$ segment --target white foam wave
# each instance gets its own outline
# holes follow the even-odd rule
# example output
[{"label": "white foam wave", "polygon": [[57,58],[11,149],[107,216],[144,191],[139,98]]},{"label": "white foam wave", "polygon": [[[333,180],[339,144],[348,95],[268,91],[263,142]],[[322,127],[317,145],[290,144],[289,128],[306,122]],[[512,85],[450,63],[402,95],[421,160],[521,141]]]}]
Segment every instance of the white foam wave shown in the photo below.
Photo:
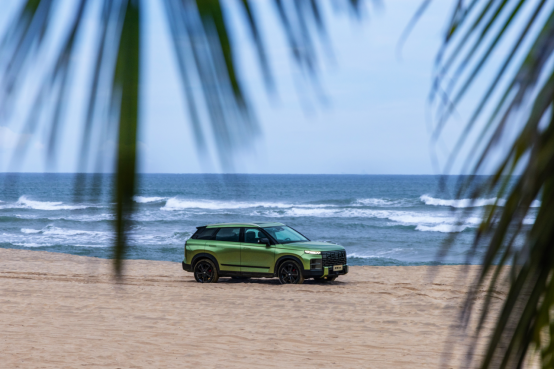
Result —
[{"label": "white foam wave", "polygon": [[174,197],[167,200],[166,204],[161,209],[166,211],[196,209],[202,209],[219,210],[249,208],[257,208],[261,207],[268,208],[289,208],[293,206],[293,204],[264,202],[247,202],[225,201],[203,200],[197,200],[183,199]]},{"label": "white foam wave", "polygon": [[111,247],[110,245],[100,244],[101,245],[89,244],[76,244],[73,246],[77,247],[90,248],[107,248]]},{"label": "white foam wave", "polygon": [[[111,214],[107,214],[103,213],[105,214],[91,215],[83,215],[67,217],[62,217],[59,219],[64,219],[72,221],[87,222],[106,221],[115,220],[115,215]],[[50,218],[48,219],[54,220],[54,218]]]},{"label": "white foam wave", "polygon": [[166,197],[154,197],[138,196],[134,196],[133,199],[135,202],[140,203],[150,203],[163,201],[169,199]]},{"label": "white foam wave", "polygon": [[33,229],[27,228],[22,228],[21,232],[25,234],[40,234],[48,236],[53,236],[62,237],[82,235],[96,237],[102,237],[110,235],[110,232],[98,231],[92,231],[71,229],[61,228],[49,225],[44,228],[40,230]]},{"label": "white foam wave", "polygon": [[258,217],[257,216],[280,218],[285,217],[321,217],[325,218],[330,217],[371,217],[386,218],[387,211],[372,210],[364,209],[337,209],[315,208],[299,208],[293,207],[293,208],[281,210],[256,210],[250,213],[250,216]]},{"label": "white foam wave", "polygon": [[60,220],[87,222],[103,221],[114,220],[115,216],[112,214],[107,214],[103,214],[91,215],[71,215],[55,216],[47,217],[43,214],[15,214],[14,216],[20,219],[29,220],[44,219],[53,221]]},{"label": "white foam wave", "polygon": [[422,231],[438,232],[447,233],[453,233],[460,232],[466,229],[469,226],[465,225],[460,226],[445,224],[439,224],[441,225],[432,226],[418,225],[415,230]]},{"label": "white foam wave", "polygon": [[[493,205],[497,200],[497,198],[481,199],[455,199],[445,200],[447,199],[434,198],[428,195],[422,195],[419,199],[427,205],[442,206],[447,206],[457,208],[480,207],[489,205]],[[498,200],[498,206],[503,206],[506,202],[502,199]]]},{"label": "white foam wave", "polygon": [[60,228],[51,226],[47,226],[47,227],[40,231],[45,235],[68,236],[83,235],[98,236],[102,236],[107,234],[107,232],[95,231],[90,231],[70,229]]},{"label": "white foam wave", "polygon": [[[327,203],[323,201],[319,204],[310,203],[298,204],[279,202],[255,202],[225,201],[202,199],[185,199],[177,197],[173,197],[166,200],[166,204],[159,209],[166,211],[173,211],[218,210],[224,211],[238,209],[243,209],[260,208],[277,210],[290,209],[298,210],[301,209],[307,209],[306,213],[310,213],[315,209],[322,209],[321,214],[330,214],[347,210],[351,210],[353,215],[358,212],[357,208],[366,207],[401,207],[407,203],[406,199],[395,200],[378,198],[360,198],[343,205],[339,204]],[[156,197],[152,197],[152,203]],[[157,202],[161,197],[157,197]]]},{"label": "white foam wave", "polygon": [[21,231],[22,232],[26,234],[34,234],[42,232],[40,231],[42,230],[30,229],[26,228],[22,228]]},{"label": "white foam wave", "polygon": [[310,209],[317,208],[328,208],[359,207],[367,206],[380,207],[400,206],[406,200],[394,200],[375,198],[364,198],[353,201],[348,201],[348,204],[343,205],[333,203],[333,201],[328,201],[322,200],[319,204],[315,203],[298,204],[277,202],[252,202],[230,201],[223,201],[200,199],[184,199],[177,197],[169,198],[151,197],[152,201],[158,201],[163,199],[167,199],[166,205],[160,209],[166,210],[176,210],[199,209],[222,210],[248,208],[276,208],[280,209],[293,208],[306,208]]},{"label": "white foam wave", "polygon": [[369,255],[354,253],[349,253],[348,255],[347,253],[347,258],[378,258],[381,256],[373,255]]},{"label": "white foam wave", "polygon": [[37,201],[29,199],[24,195],[19,198],[17,202],[11,205],[7,205],[2,208],[25,208],[30,209],[51,211],[62,210],[73,210],[89,208],[89,206],[81,205],[65,205],[61,202],[55,202]]},{"label": "white foam wave", "polygon": [[158,246],[166,247],[172,245],[177,246],[182,246],[184,241],[188,239],[192,234],[191,232],[181,231],[176,231],[172,233],[157,234],[147,233],[149,234],[140,233],[133,233],[129,235],[129,239],[131,243],[135,243],[143,245]]},{"label": "white foam wave", "polygon": [[[480,207],[496,204],[497,198],[481,199],[455,199],[445,200],[447,199],[434,198],[428,195],[424,195],[419,198],[423,202],[427,205],[442,206],[447,206],[457,208]],[[537,208],[541,206],[541,202],[538,200],[534,200],[530,205],[531,208]],[[504,199],[498,199],[497,205],[501,207],[505,206],[506,202]]]},{"label": "white foam wave", "polygon": [[384,248],[371,251],[373,254],[367,254],[359,253],[355,252],[347,253],[347,258],[390,258],[389,255],[401,255],[412,252],[413,248],[394,248],[390,249]]},{"label": "white foam wave", "polygon": [[30,243],[12,243],[12,245],[25,247],[32,248],[44,247],[51,246],[48,244]]},{"label": "white foam wave", "polygon": [[390,207],[399,206],[403,204],[403,200],[393,200],[377,198],[368,198],[366,199],[357,199],[355,203],[354,201],[354,206],[363,206],[384,207]]},{"label": "white foam wave", "polygon": [[[459,219],[455,216],[450,215],[440,215],[442,214],[433,215],[422,213],[414,213],[404,212],[391,215],[388,218],[393,221],[406,225],[438,225],[442,224],[455,225]],[[468,217],[464,219],[464,223],[468,225],[478,225],[482,222],[480,217]]]}]

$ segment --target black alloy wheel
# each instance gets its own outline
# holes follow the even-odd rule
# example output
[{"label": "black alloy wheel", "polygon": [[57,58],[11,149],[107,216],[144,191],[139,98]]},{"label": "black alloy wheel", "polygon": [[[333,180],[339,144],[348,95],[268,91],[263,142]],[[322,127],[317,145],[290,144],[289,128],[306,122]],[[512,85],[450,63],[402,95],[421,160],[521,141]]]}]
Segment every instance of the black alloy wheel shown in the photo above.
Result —
[{"label": "black alloy wheel", "polygon": [[202,283],[216,283],[218,280],[218,275],[217,270],[214,264],[211,260],[207,259],[202,259],[195,264],[194,271],[194,276],[196,281]]},{"label": "black alloy wheel", "polygon": [[304,280],[300,266],[294,261],[286,261],[281,264],[279,268],[278,273],[279,280],[281,284],[303,284]]}]

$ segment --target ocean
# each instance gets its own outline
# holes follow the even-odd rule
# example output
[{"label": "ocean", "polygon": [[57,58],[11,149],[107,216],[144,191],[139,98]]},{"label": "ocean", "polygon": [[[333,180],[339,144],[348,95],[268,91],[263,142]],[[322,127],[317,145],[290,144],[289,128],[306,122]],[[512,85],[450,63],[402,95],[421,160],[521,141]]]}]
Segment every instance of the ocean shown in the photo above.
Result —
[{"label": "ocean", "polygon": [[[447,177],[446,188],[439,188],[439,176],[338,175],[142,174],[139,179],[132,224],[128,232],[130,246],[125,258],[182,262],[184,243],[200,225],[227,222],[281,222],[296,229],[312,240],[331,241],[346,247],[349,265],[405,266],[413,265],[478,263],[487,245],[478,246],[476,256],[468,257],[475,233],[485,206],[493,203],[495,198],[480,199],[471,208],[468,199],[454,199],[456,176]],[[113,178],[109,175],[90,176],[76,187],[76,174],[0,174],[0,247],[57,252],[104,258],[112,257],[114,205],[111,193]],[[439,259],[439,252],[449,236],[455,236],[448,253]],[[525,220],[526,228],[533,224],[535,209]],[[457,224],[461,210],[467,213],[462,225]]]}]

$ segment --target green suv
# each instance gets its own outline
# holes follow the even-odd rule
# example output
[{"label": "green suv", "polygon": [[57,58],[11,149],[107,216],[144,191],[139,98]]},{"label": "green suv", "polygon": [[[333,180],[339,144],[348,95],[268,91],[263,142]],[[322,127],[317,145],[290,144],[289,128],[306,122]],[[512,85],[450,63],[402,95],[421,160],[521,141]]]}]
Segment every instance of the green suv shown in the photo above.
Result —
[{"label": "green suv", "polygon": [[237,279],[247,279],[251,277],[278,277],[281,284],[301,284],[307,278],[324,281],[334,281],[337,277],[349,273],[345,249],[341,246],[327,242],[317,242],[311,241],[292,228],[280,223],[229,223],[227,224],[216,224],[198,227],[196,232],[185,244],[183,270],[194,273],[196,281],[203,283],[216,283],[220,277],[229,277]]}]

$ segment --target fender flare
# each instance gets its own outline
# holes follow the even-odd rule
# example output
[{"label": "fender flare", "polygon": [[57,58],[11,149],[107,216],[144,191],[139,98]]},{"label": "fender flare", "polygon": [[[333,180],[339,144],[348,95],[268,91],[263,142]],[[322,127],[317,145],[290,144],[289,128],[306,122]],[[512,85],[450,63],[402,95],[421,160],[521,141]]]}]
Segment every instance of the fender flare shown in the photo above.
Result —
[{"label": "fender flare", "polygon": [[277,259],[275,266],[274,273],[277,274],[278,274],[278,269],[281,263],[285,261],[286,260],[293,260],[299,264],[301,269],[302,273],[304,273],[304,266],[302,262],[297,256],[291,255],[286,255]]},{"label": "fender flare", "polygon": [[217,260],[214,256],[208,253],[197,253],[193,258],[191,262],[191,266],[194,271],[194,269],[195,263],[200,259],[205,258],[210,259],[215,265],[218,272],[218,274],[220,270],[218,261]]}]

